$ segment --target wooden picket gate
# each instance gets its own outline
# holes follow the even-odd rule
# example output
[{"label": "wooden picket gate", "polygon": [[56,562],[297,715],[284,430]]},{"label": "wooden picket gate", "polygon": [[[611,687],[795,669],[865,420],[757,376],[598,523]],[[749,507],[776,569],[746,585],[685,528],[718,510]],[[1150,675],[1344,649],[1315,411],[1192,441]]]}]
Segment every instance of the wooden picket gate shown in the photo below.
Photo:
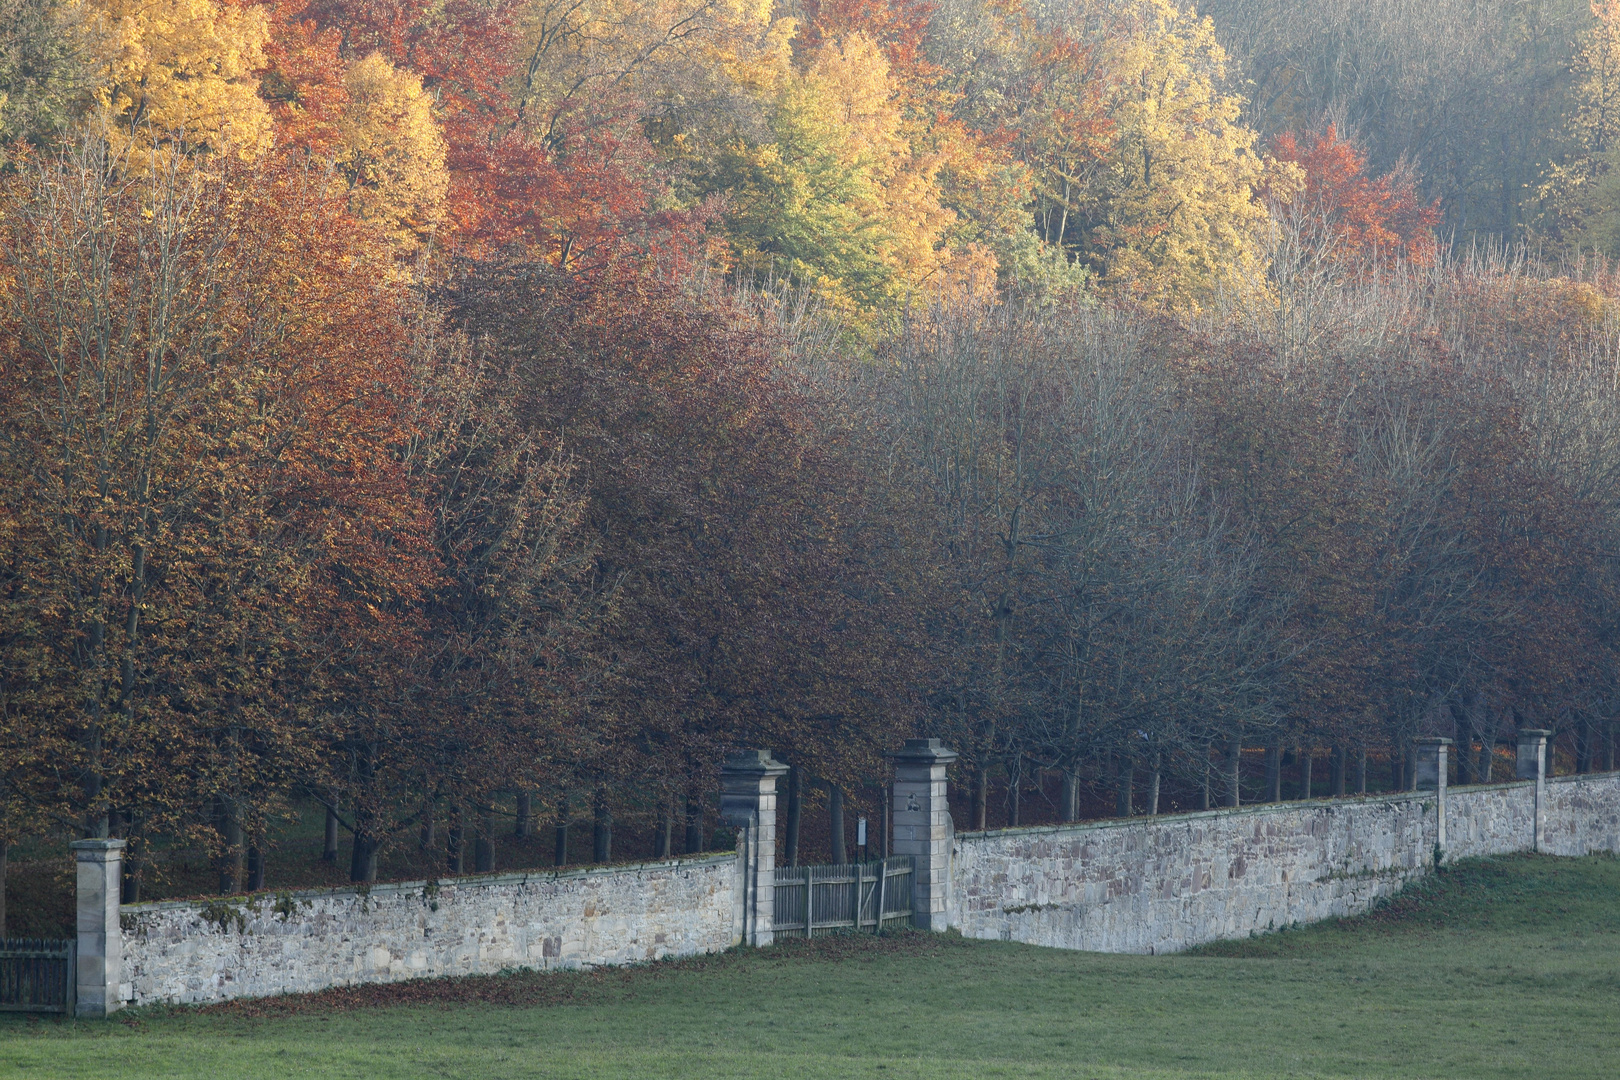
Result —
[{"label": "wooden picket gate", "polygon": [[0,939],[0,1011],[60,1012],[70,1016],[74,1013],[76,990],[76,941],[72,939],[23,938],[19,939]]},{"label": "wooden picket gate", "polygon": [[909,856],[896,856],[884,860],[836,865],[776,868],[774,875],[773,934],[778,937],[812,937],[817,933],[840,929],[881,933],[886,926],[909,925],[912,909],[913,859]]}]

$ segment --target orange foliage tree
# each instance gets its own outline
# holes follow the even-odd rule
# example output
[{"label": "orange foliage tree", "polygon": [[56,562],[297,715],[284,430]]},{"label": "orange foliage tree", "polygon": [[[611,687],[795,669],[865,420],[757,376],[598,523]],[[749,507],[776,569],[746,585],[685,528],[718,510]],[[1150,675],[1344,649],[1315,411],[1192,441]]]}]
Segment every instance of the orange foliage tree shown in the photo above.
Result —
[{"label": "orange foliage tree", "polygon": [[1292,206],[1307,215],[1313,235],[1333,238],[1335,258],[1351,263],[1380,255],[1403,259],[1415,265],[1432,265],[1437,251],[1433,231],[1443,217],[1438,201],[1423,204],[1417,193],[1417,178],[1411,168],[1401,168],[1376,178],[1366,175],[1366,154],[1351,142],[1340,138],[1332,123],[1322,132],[1297,136],[1290,131],[1274,138],[1269,151],[1278,161],[1295,163],[1304,171],[1305,189],[1293,197]]}]

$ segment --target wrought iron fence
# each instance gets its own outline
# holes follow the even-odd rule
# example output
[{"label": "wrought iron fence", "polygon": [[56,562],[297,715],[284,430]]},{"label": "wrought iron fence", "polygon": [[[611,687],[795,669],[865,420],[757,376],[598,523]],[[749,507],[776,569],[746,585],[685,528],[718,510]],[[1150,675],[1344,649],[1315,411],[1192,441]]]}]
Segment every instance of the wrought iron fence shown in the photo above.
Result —
[{"label": "wrought iron fence", "polygon": [[20,938],[16,939],[0,939],[0,1011],[61,1012],[71,1016],[74,1012],[76,984],[76,941],[71,939]]},{"label": "wrought iron fence", "polygon": [[809,937],[831,930],[869,930],[879,934],[889,924],[908,924],[912,913],[913,859],[909,856],[896,856],[885,860],[837,865],[776,868],[774,880],[773,933],[779,937]]}]

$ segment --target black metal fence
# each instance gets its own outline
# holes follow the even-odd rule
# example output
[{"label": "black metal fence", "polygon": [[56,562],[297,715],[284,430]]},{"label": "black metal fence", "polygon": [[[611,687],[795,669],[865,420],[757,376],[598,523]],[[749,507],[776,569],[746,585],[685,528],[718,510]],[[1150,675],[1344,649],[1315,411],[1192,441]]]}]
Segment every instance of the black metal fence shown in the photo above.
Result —
[{"label": "black metal fence", "polygon": [[778,937],[809,937],[831,930],[869,930],[879,934],[887,925],[909,925],[912,909],[913,859],[909,856],[896,856],[885,860],[837,865],[776,868],[774,879],[773,933]]},{"label": "black metal fence", "polygon": [[71,939],[20,938],[16,939],[0,939],[0,1011],[60,1012],[70,1016],[74,1014],[76,983],[76,941]]}]

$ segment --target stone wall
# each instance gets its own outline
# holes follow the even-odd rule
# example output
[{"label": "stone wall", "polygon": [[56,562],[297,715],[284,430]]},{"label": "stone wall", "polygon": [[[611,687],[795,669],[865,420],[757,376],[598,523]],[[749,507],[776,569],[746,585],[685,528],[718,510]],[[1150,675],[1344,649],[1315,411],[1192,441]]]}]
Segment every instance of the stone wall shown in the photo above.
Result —
[{"label": "stone wall", "polygon": [[[1433,867],[1438,796],[1433,791],[1385,796],[1275,804],[1168,817],[960,834],[954,848],[951,924],[967,936],[1098,951],[1153,953],[1180,950],[1198,943],[1359,913]],[[1446,859],[1532,849],[1536,784],[1525,782],[1448,790]],[[1547,850],[1563,855],[1620,850],[1620,773],[1548,781],[1546,815]]]},{"label": "stone wall", "polygon": [[163,902],[123,907],[123,1000],[132,1004],[205,1002],[431,976],[491,973],[510,968],[557,969],[628,963],[723,950],[736,943],[739,920],[736,855],[730,854],[621,867],[501,875],[266,895],[253,902]]}]

